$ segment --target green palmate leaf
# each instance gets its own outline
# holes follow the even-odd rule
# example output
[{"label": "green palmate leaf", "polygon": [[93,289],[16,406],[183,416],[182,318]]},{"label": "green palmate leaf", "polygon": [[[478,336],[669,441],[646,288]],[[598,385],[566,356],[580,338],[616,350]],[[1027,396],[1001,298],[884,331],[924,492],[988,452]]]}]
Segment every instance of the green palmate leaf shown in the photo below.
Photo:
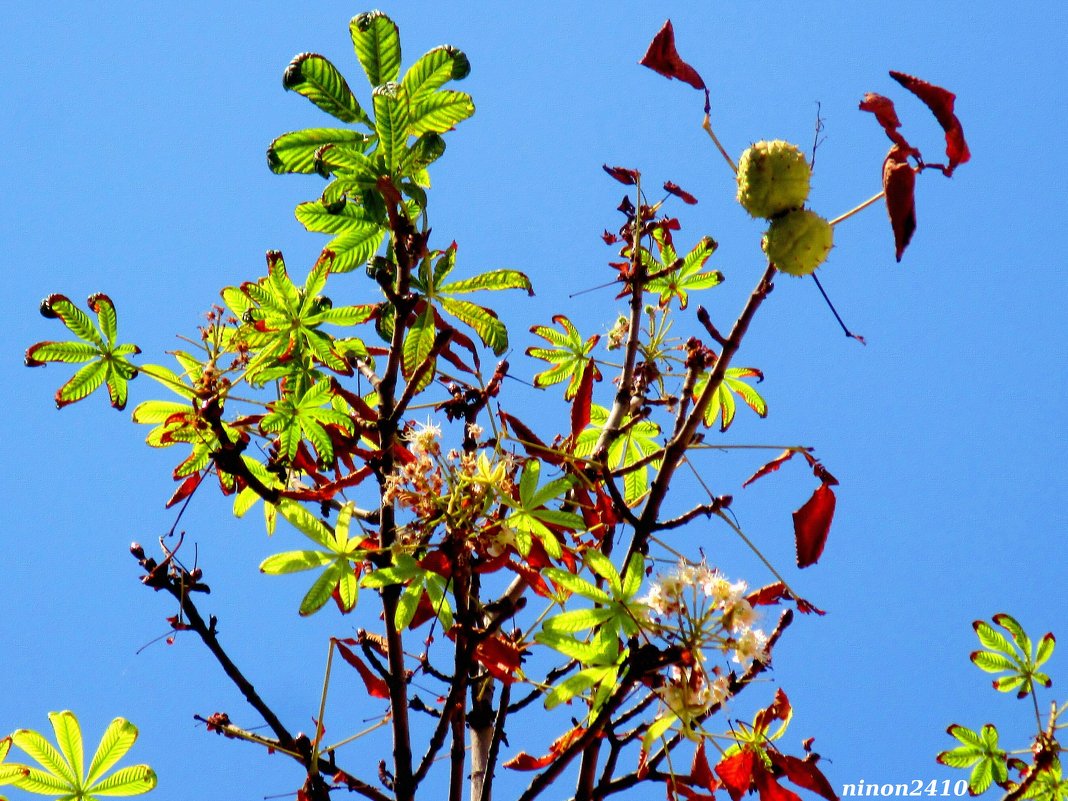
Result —
[{"label": "green palmate leaf", "polygon": [[387,169],[392,173],[396,173],[399,166],[405,158],[410,120],[408,99],[402,87],[396,83],[385,83],[375,88],[372,95],[376,119],[375,123],[379,141],[379,149]]},{"label": "green palmate leaf", "polygon": [[1036,652],[1034,663],[1036,668],[1045,663],[1052,655],[1055,647],[1055,636],[1051,633],[1046,633],[1039,642]]},{"label": "green palmate leaf", "polygon": [[547,619],[543,625],[543,629],[554,632],[573,633],[593,628],[612,618],[615,614],[615,610],[608,608],[570,610]]},{"label": "green palmate leaf", "polygon": [[369,124],[369,119],[359,104],[344,78],[332,63],[321,55],[310,53],[297,55],[287,68],[283,77],[283,86],[306,97],[322,110],[344,122]]},{"label": "green palmate leaf", "polygon": [[[567,380],[568,384],[564,396],[566,400],[572,400],[576,394],[587,363],[591,361],[590,353],[599,341],[599,335],[594,335],[583,341],[577,329],[566,316],[556,315],[553,319],[564,331],[560,332],[547,326],[535,326],[530,329],[532,333],[545,339],[554,347],[550,348],[531,347],[525,352],[530,356],[552,363],[553,367],[534,376],[534,384],[538,387],[548,386]],[[600,379],[600,372],[594,367],[595,378]]]},{"label": "green palmate leaf", "polygon": [[107,777],[103,776],[129,749],[136,739],[137,731],[128,721],[118,717],[110,724],[96,750],[87,775],[83,778],[83,761],[82,738],[79,724],[72,712],[66,711],[49,714],[60,749],[53,748],[39,733],[24,729],[14,733],[10,740],[39,764],[42,769],[31,768],[22,776],[14,781],[15,786],[28,792],[89,801],[101,796],[127,796],[141,794],[152,790],[156,784],[156,775],[147,765],[126,766]]},{"label": "green palmate leaf", "polygon": [[563,632],[543,629],[535,635],[535,641],[552,648],[578,661],[584,665],[590,666],[615,664],[618,658],[618,645],[595,637],[592,642],[582,642]]},{"label": "green palmate leaf", "polygon": [[452,91],[441,91],[430,95],[418,103],[411,104],[410,117],[406,132],[417,136],[428,132],[443,133],[474,114],[475,108],[471,98],[467,93]]},{"label": "green palmate leaf", "polygon": [[385,233],[383,226],[367,217],[364,208],[354,203],[347,203],[337,210],[330,209],[320,201],[300,203],[295,210],[295,217],[310,231],[338,235],[326,245],[325,249],[335,254],[331,266],[331,272],[347,272],[367,262],[378,249]]},{"label": "green palmate leaf", "polygon": [[974,621],[973,627],[981,643],[987,648],[1009,654],[1014,653],[1014,648],[1008,640],[987,623],[984,621]]},{"label": "green palmate leaf", "polygon": [[971,654],[971,661],[978,667],[986,672],[995,672],[1016,670],[1017,664],[1004,655],[992,652],[982,651],[978,651]]},{"label": "green palmate leaf", "polygon": [[[444,154],[446,147],[445,141],[436,133],[423,133],[410,147],[398,167],[397,174],[413,177],[416,184],[426,187],[430,186],[429,175],[425,169]],[[419,204],[425,208],[425,197]]]},{"label": "green palmate leaf", "polygon": [[607,604],[612,602],[612,598],[609,594],[582,578],[568,571],[557,568],[548,567],[542,573],[556,585],[595,603]]},{"label": "green palmate leaf", "polygon": [[[755,378],[758,383],[764,380],[763,373],[755,368],[747,367],[733,367],[726,370],[723,380],[705,411],[704,418],[705,425],[712,426],[718,417],[721,421],[720,430],[726,432],[735,418],[736,406],[733,395],[737,394],[745,404],[762,418],[766,417],[768,412],[767,403],[757,391],[743,379]],[[695,399],[701,395],[708,383],[709,374],[705,373],[695,382],[694,395]]]},{"label": "green palmate leaf", "polygon": [[946,731],[961,743],[959,747],[940,753],[937,757],[938,763],[957,768],[964,768],[974,766],[969,779],[969,790],[974,796],[983,793],[995,782],[1002,784],[1007,780],[1007,754],[998,747],[998,732],[994,726],[986,724],[979,733],[959,725],[952,725]]},{"label": "green palmate leaf", "polygon": [[993,621],[1009,632],[1020,652],[1025,656],[1030,657],[1032,652],[1032,643],[1030,638],[1026,633],[1023,628],[1014,618],[1007,614],[1002,613],[994,616]]},{"label": "green palmate leaf", "polygon": [[108,367],[104,361],[95,361],[78,370],[58,391],[56,397],[57,407],[62,407],[78,401],[86,397],[102,385],[107,377]]},{"label": "green palmate leaf", "polygon": [[444,294],[460,294],[484,290],[495,291],[509,289],[525,289],[529,295],[533,295],[532,285],[529,278],[523,273],[517,270],[499,269],[489,271],[472,277],[438,285],[438,291]]},{"label": "green palmate leaf", "polygon": [[327,565],[333,561],[331,555],[320,551],[305,550],[285,552],[273,555],[264,559],[259,568],[261,572],[270,575],[280,575],[303,571]]},{"label": "green palmate leaf", "polygon": [[350,129],[326,128],[312,128],[287,133],[280,136],[271,143],[267,151],[267,163],[272,172],[277,174],[290,173],[300,173],[309,174],[317,171],[317,155],[325,146],[350,147],[361,153],[373,139],[369,136]]},{"label": "green palmate leaf", "polygon": [[339,560],[331,563],[316,580],[303,598],[299,607],[299,615],[308,616],[321,609],[329,599],[348,567],[347,563]]},{"label": "green palmate leaf", "polygon": [[465,54],[454,47],[444,44],[424,54],[405,74],[402,83],[413,105],[417,105],[450,80],[462,80],[470,73],[470,64]]},{"label": "green palmate leaf", "polygon": [[544,704],[546,709],[552,709],[562,703],[567,702],[602,682],[614,679],[618,672],[615,666],[587,668],[557,685],[553,689],[546,698]]},{"label": "green palmate leaf", "polygon": [[97,783],[92,789],[92,796],[129,796],[142,794],[153,790],[157,783],[157,778],[153,770],[146,765],[136,765],[123,768]]},{"label": "green palmate leaf", "polygon": [[401,50],[398,27],[387,15],[380,11],[373,11],[357,15],[350,22],[350,32],[355,52],[372,88],[397,79],[401,61]]},{"label": "green palmate leaf", "polygon": [[622,592],[622,580],[609,558],[599,551],[591,550],[586,551],[585,558],[586,563],[594,573],[606,580],[613,595],[618,598]]},{"label": "green palmate leaf", "polygon": [[122,718],[116,718],[109,725],[101,739],[91,761],[86,781],[90,784],[94,783],[127,753],[136,741],[138,734],[136,727],[128,721]]},{"label": "green palmate leaf", "polygon": [[[403,352],[402,371],[405,378],[410,379],[431,353],[436,334],[432,307],[428,304],[418,316],[405,338],[403,346]],[[426,387],[433,380],[434,370],[433,366],[424,372],[417,386],[417,391]]]},{"label": "green palmate leaf", "polygon": [[441,302],[443,310],[460,320],[475,330],[481,341],[497,355],[501,355],[508,349],[508,336],[506,327],[497,317],[496,313],[492,310],[467,301],[450,298],[443,298]]},{"label": "green palmate leaf", "polygon": [[88,361],[99,355],[99,348],[87,342],[60,342],[44,341],[31,346],[26,353],[26,362],[52,362],[79,363]]},{"label": "green palmate leaf", "polygon": [[339,145],[326,145],[315,151],[313,164],[314,170],[325,177],[333,175],[343,180],[345,191],[364,190],[373,188],[381,175],[382,170],[378,159],[364,153],[362,148],[338,144]]}]

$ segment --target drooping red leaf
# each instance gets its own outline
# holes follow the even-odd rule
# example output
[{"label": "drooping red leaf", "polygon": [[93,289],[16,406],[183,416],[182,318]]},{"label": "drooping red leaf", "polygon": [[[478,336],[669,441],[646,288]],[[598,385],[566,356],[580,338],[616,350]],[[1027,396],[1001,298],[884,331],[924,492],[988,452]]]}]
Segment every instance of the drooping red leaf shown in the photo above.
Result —
[{"label": "drooping red leaf", "polygon": [[602,167],[606,173],[616,180],[626,185],[635,185],[640,177],[640,173],[636,170],[619,166],[611,167],[606,164]]},{"label": "drooping red leaf", "polygon": [[653,39],[639,63],[670,79],[677,79],[697,89],[705,91],[705,114],[710,110],[709,93],[705,83],[697,71],[680,57],[676,48],[672,22],[668,19]]},{"label": "drooping red leaf", "polygon": [[514,770],[525,771],[537,770],[546,767],[558,758],[572,743],[583,735],[586,730],[581,727],[575,727],[553,742],[548,753],[541,757],[533,757],[522,751],[502,766]]},{"label": "drooping red leaf", "polygon": [[576,442],[579,436],[589,423],[592,401],[592,393],[594,380],[598,373],[593,359],[587,361],[583,370],[577,391],[571,405],[571,441]]},{"label": "drooping red leaf", "polygon": [[742,487],[745,488],[759,479],[769,474],[778,470],[783,464],[791,459],[797,451],[793,449],[787,449],[781,454],[761,467],[751,476],[743,482]]},{"label": "drooping red leaf", "polygon": [[678,197],[685,203],[689,205],[694,205],[698,203],[697,198],[671,181],[666,181],[663,187],[665,191]]},{"label": "drooping red leaf", "polygon": [[947,176],[951,175],[956,167],[970,159],[970,155],[961,124],[954,112],[955,94],[939,86],[932,84],[910,75],[890,70],[890,76],[905,88],[917,96],[930,109],[945,132],[948,165],[943,171]]},{"label": "drooping red leaf", "polygon": [[889,138],[896,144],[912,152],[912,148],[897,129],[901,124],[892,101],[884,96],[874,93],[866,93],[859,106],[860,110],[867,111],[873,113]]},{"label": "drooping red leaf", "polygon": [[754,771],[754,781],[760,801],[801,801],[800,797],[795,793],[779,784],[775,777],[761,764],[759,768]]},{"label": "drooping red leaf", "polygon": [[335,640],[336,647],[344,660],[356,669],[364,683],[368,693],[372,697],[389,699],[389,688],[385,681],[377,675],[350,649],[340,641]]},{"label": "drooping red leaf", "polygon": [[904,251],[908,245],[916,228],[916,220],[914,194],[915,184],[915,172],[907,159],[907,154],[901,146],[895,145],[889,152],[884,162],[883,171],[883,185],[887,207],[894,235],[896,252],[896,260],[900,262]]},{"label": "drooping red leaf", "polygon": [[422,559],[418,560],[419,566],[426,570],[431,571],[446,579],[450,579],[452,575],[452,566],[447,555],[442,550],[438,549],[429,551]]},{"label": "drooping red leaf", "polygon": [[742,750],[720,761],[715,768],[715,773],[723,786],[728,792],[733,801],[740,801],[741,797],[747,792],[753,780],[754,766],[756,762],[756,754],[750,750]]},{"label": "drooping red leaf", "polygon": [[200,471],[187,477],[175,491],[171,497],[166,503],[166,508],[170,508],[190,496],[196,490],[204,476]]},{"label": "drooping red leaf", "polygon": [[835,496],[829,484],[823,483],[815,491],[809,500],[793,514],[797,560],[798,567],[804,568],[817,562],[823,551],[832,521],[836,502]]},{"label": "drooping red leaf", "polygon": [[773,764],[782,771],[793,784],[816,793],[829,801],[838,801],[838,797],[827,779],[817,765],[819,756],[810,752],[804,759],[775,752],[769,752],[769,756]]},{"label": "drooping red leaf", "polygon": [[701,740],[695,751],[691,766],[690,779],[689,783],[704,788],[711,793],[720,786],[712,771],[705,750],[705,740]]},{"label": "drooping red leaf", "polygon": [[503,423],[514,431],[516,437],[530,456],[541,459],[550,464],[557,466],[563,463],[563,457],[547,445],[524,423],[514,416],[502,411],[498,413]]}]

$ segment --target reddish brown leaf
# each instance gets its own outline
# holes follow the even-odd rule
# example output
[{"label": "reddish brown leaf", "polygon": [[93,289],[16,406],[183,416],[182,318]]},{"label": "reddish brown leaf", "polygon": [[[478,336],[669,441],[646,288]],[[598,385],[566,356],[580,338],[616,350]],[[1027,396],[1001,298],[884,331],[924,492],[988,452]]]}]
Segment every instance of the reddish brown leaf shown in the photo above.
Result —
[{"label": "reddish brown leaf", "polygon": [[793,600],[796,604],[799,611],[804,614],[814,613],[820,616],[826,615],[825,611],[816,607],[805,599],[792,596],[783,582],[775,582],[752,592],[745,599],[753,606],[778,604],[782,600]]},{"label": "reddish brown leaf", "polygon": [[753,778],[754,766],[756,759],[755,753],[749,750],[742,750],[720,761],[715,768],[715,772],[723,786],[728,792],[733,801],[738,801],[748,791]]},{"label": "reddish brown leaf", "polygon": [[690,205],[694,205],[698,203],[697,198],[674,183],[670,181],[665,182],[663,187],[665,191],[678,197],[685,203]]},{"label": "reddish brown leaf", "polygon": [[203,478],[203,474],[199,472],[188,476],[176,490],[166,504],[166,508],[170,508],[190,496],[197,488]]},{"label": "reddish brown leaf", "polygon": [[827,779],[817,765],[819,759],[818,755],[810,753],[803,759],[794,756],[784,755],[777,752],[770,752],[769,756],[773,764],[782,771],[793,784],[816,793],[829,801],[838,801],[838,797]]},{"label": "reddish brown leaf", "polygon": [[636,170],[618,166],[610,167],[606,164],[602,166],[606,173],[616,180],[626,185],[635,185],[640,177],[640,173]]},{"label": "reddish brown leaf", "polygon": [[954,111],[956,95],[943,88],[907,74],[891,71],[890,76],[926,104],[944,130],[946,142],[946,153],[949,163],[943,171],[948,177],[959,164],[967,162],[970,158],[970,152],[964,137],[962,126]]},{"label": "reddish brown leaf", "polygon": [[557,466],[563,463],[563,457],[547,445],[525,424],[517,418],[501,410],[499,414],[502,422],[513,430],[518,440],[523,446],[529,455],[543,460],[548,463]]},{"label": "reddish brown leaf", "polygon": [[832,521],[835,507],[835,496],[828,483],[823,483],[815,491],[809,500],[793,514],[797,560],[798,567],[802,568],[815,564],[822,554]]},{"label": "reddish brown leaf", "polygon": [[742,483],[743,489],[757,480],[769,474],[778,470],[783,464],[791,459],[797,451],[793,449],[787,449],[781,454],[761,467],[751,476]]},{"label": "reddish brown leaf", "polygon": [[673,27],[671,21],[667,20],[651,42],[647,51],[639,63],[670,79],[677,79],[697,89],[705,91],[705,111],[707,114],[710,108],[709,93],[704,81],[693,67],[681,59],[676,48]]},{"label": "reddish brown leaf", "polygon": [[371,670],[354,652],[339,641],[335,640],[335,644],[343,659],[356,669],[364,683],[369,696],[377,698],[389,699],[389,688],[385,681]]},{"label": "reddish brown leaf", "polygon": [[572,402],[571,411],[571,441],[576,442],[580,433],[589,425],[594,380],[597,375],[597,369],[592,359],[586,362],[575,397]]},{"label": "reddish brown leaf", "polygon": [[526,771],[537,770],[547,766],[559,757],[571,744],[585,733],[585,728],[575,727],[553,742],[548,753],[541,757],[535,758],[524,752],[520,752],[514,758],[503,764],[503,767],[515,770]]},{"label": "reddish brown leaf", "polygon": [[907,154],[901,146],[895,145],[889,152],[884,162],[883,171],[883,184],[887,207],[895,239],[896,259],[900,263],[904,251],[909,243],[916,227],[916,220],[914,196],[915,180],[915,172],[907,160]]},{"label": "reddish brown leaf", "polygon": [[896,144],[910,152],[914,151],[898,130],[901,124],[897,116],[893,102],[888,98],[875,93],[866,93],[859,106],[860,110],[867,111],[873,113],[889,138]]}]

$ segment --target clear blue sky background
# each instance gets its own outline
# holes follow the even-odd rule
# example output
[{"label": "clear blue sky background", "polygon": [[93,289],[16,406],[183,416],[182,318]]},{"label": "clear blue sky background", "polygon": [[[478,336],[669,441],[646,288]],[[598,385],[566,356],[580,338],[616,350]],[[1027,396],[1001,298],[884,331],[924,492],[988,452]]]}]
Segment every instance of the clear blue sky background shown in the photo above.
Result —
[{"label": "clear blue sky background", "polygon": [[[470,56],[477,114],[454,134],[434,174],[432,221],[439,243],[459,242],[461,269],[518,268],[532,276],[538,296],[507,299],[501,312],[515,339],[514,371],[529,378],[537,367],[520,356],[528,327],[565,312],[592,334],[615,319],[609,290],[569,299],[567,293],[609,280],[601,230],[618,226],[621,188],[600,171],[602,162],[639,168],[650,181],[674,180],[702,200],[682,215],[682,244],[709,233],[722,244],[712,263],[728,280],[700,300],[727,326],[760,273],[759,227],[734,202],[731,178],[700,128],[700,96],[635,65],[665,17],[673,18],[680,51],[709,81],[716,131],[735,154],[757,138],[783,138],[810,145],[818,100],[826,126],[810,204],[833,217],[877,191],[887,139],[856,103],[867,90],[896,98],[906,135],[936,161],[943,135],[926,110],[887,76],[888,68],[912,73],[953,90],[974,158],[950,180],[924,174],[917,192],[919,228],[901,266],[881,205],[839,227],[835,250],[820,274],[847,322],[869,340],[866,348],[843,337],[811,281],[781,279],[750,333],[739,362],[763,368],[771,416],[762,422],[743,410],[725,442],[810,444],[841,481],[838,512],[823,561],[802,573],[794,568],[790,516],[814,485],[796,464],[744,492],[738,486],[760,457],[708,456],[715,491],[734,494],[741,523],[804,594],[830,614],[798,621],[777,650],[772,680],[786,689],[798,710],[785,746],[814,735],[832,784],[960,778],[933,763],[948,724],[1026,721],[1027,707],[991,691],[986,677],[968,663],[973,619],[1009,610],[1034,632],[1066,632],[1065,347],[1065,38],[1068,16],[1063,3],[805,3],[399,3],[386,9],[400,23],[406,63],[440,42],[458,45]],[[127,542],[154,543],[173,521],[164,509],[175,453],[147,451],[141,431],[97,398],[58,413],[50,400],[67,371],[23,369],[23,348],[63,332],[35,312],[42,296],[108,291],[119,306],[121,332],[156,362],[217,298],[219,287],[261,275],[265,249],[282,249],[294,274],[302,277],[325,240],[296,224],[291,208],[319,192],[316,178],[274,176],[265,168],[264,147],[280,132],[328,122],[305,99],[281,90],[281,72],[294,54],[309,49],[330,56],[366,98],[345,26],[362,7],[340,2],[135,4],[22,3],[4,14],[0,243],[7,289],[0,382],[4,388],[3,532],[0,536],[0,730],[45,726],[48,710],[72,708],[92,740],[119,713],[142,728],[134,756],[159,770],[158,798],[257,798],[294,789],[299,779],[288,761],[206,735],[191,716],[221,710],[252,726],[240,699],[196,640],[137,649],[162,632],[173,605],[139,586]],[[328,611],[307,622],[294,613],[304,583],[260,577],[258,562],[297,539],[267,541],[256,520],[231,522],[225,501],[198,497],[184,521],[215,591],[203,608],[218,615],[226,644],[293,729],[311,729],[321,682],[325,635],[350,633],[353,623]],[[721,526],[689,527],[680,539],[755,585],[770,579]],[[354,674],[334,686],[338,705],[363,697]],[[546,408],[544,397],[512,385],[525,409]],[[1062,701],[1068,661],[1059,653],[1051,664]],[[131,405],[159,394],[143,381],[133,384]],[[347,758],[378,762],[378,740]]]}]

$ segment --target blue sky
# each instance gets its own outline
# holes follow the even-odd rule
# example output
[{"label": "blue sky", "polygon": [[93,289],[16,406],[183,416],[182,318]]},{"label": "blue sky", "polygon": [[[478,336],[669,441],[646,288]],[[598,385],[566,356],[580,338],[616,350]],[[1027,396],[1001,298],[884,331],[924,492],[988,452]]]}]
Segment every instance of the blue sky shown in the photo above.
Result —
[{"label": "blue sky", "polygon": [[[933,763],[948,724],[1025,721],[1027,708],[991,691],[986,677],[968,663],[972,619],[1011,611],[1034,633],[1065,630],[1066,439],[1065,280],[1065,7],[1061,4],[865,3],[662,4],[402,3],[384,9],[400,24],[406,62],[445,41],[466,51],[474,69],[463,85],[479,110],[448,139],[448,153],[433,171],[432,224],[439,243],[459,242],[460,269],[516,268],[532,276],[536,298],[510,297],[499,308],[513,335],[515,372],[528,378],[538,367],[522,357],[529,327],[566,313],[587,333],[603,332],[616,317],[610,290],[567,296],[610,279],[601,230],[618,227],[621,188],[600,171],[603,162],[638,168],[651,182],[674,180],[702,201],[680,212],[683,244],[711,234],[721,245],[711,262],[728,280],[701,300],[726,327],[760,274],[759,227],[734,203],[732,178],[700,129],[700,96],[635,64],[666,17],[674,21],[679,50],[709,83],[716,133],[735,154],[757,139],[782,138],[810,146],[818,101],[826,128],[809,204],[831,218],[878,191],[887,139],[857,102],[869,90],[894,97],[908,138],[934,161],[943,135],[924,107],[886,76],[893,68],[951,88],[974,157],[949,180],[927,173],[917,186],[918,230],[900,266],[881,205],[841,225],[821,278],[848,324],[867,338],[867,348],[843,337],[811,281],[781,279],[746,341],[738,362],[762,368],[771,414],[764,422],[742,412],[724,442],[810,444],[841,482],[837,515],[823,561],[804,572],[793,567],[790,515],[813,487],[796,464],[744,491],[738,486],[760,459],[718,454],[707,462],[746,528],[801,592],[830,614],[798,621],[777,650],[772,680],[788,692],[797,712],[786,745],[814,735],[831,783],[959,778]],[[0,538],[1,730],[45,726],[49,709],[72,708],[93,738],[119,713],[142,728],[134,755],[158,768],[161,800],[189,796],[252,798],[292,790],[298,778],[287,763],[195,728],[191,714],[224,710],[243,720],[242,703],[196,641],[139,648],[164,631],[171,605],[139,586],[127,542],[151,544],[170,527],[171,453],[148,452],[140,430],[97,398],[57,413],[50,397],[67,373],[56,367],[30,372],[20,365],[26,345],[62,333],[35,312],[45,294],[107,291],[119,306],[120,330],[154,361],[194,327],[221,287],[262,275],[264,250],[282,249],[293,273],[301,277],[325,242],[294,221],[291,208],[318,193],[316,178],[271,175],[262,154],[275,135],[327,122],[306,100],[281,90],[281,72],[294,54],[309,49],[331,57],[365,98],[347,34],[348,18],[365,9],[337,2],[189,4],[23,4],[5,15],[2,108],[4,196],[0,240],[8,282],[2,377],[5,392],[4,533]],[[225,501],[198,497],[181,524],[196,542],[225,641],[294,728],[311,728],[318,700],[326,635],[349,633],[353,622],[325,613],[310,621],[296,619],[300,585],[258,575],[263,556],[292,545],[268,541],[255,521],[231,521]],[[710,525],[687,528],[684,543],[757,586],[770,578],[724,529]],[[517,384],[509,387],[543,431],[553,430],[552,404]],[[348,676],[335,697],[359,699],[362,688]],[[134,382],[131,405],[156,395],[146,382]],[[1050,666],[1063,679],[1065,658],[1058,653]]]}]

